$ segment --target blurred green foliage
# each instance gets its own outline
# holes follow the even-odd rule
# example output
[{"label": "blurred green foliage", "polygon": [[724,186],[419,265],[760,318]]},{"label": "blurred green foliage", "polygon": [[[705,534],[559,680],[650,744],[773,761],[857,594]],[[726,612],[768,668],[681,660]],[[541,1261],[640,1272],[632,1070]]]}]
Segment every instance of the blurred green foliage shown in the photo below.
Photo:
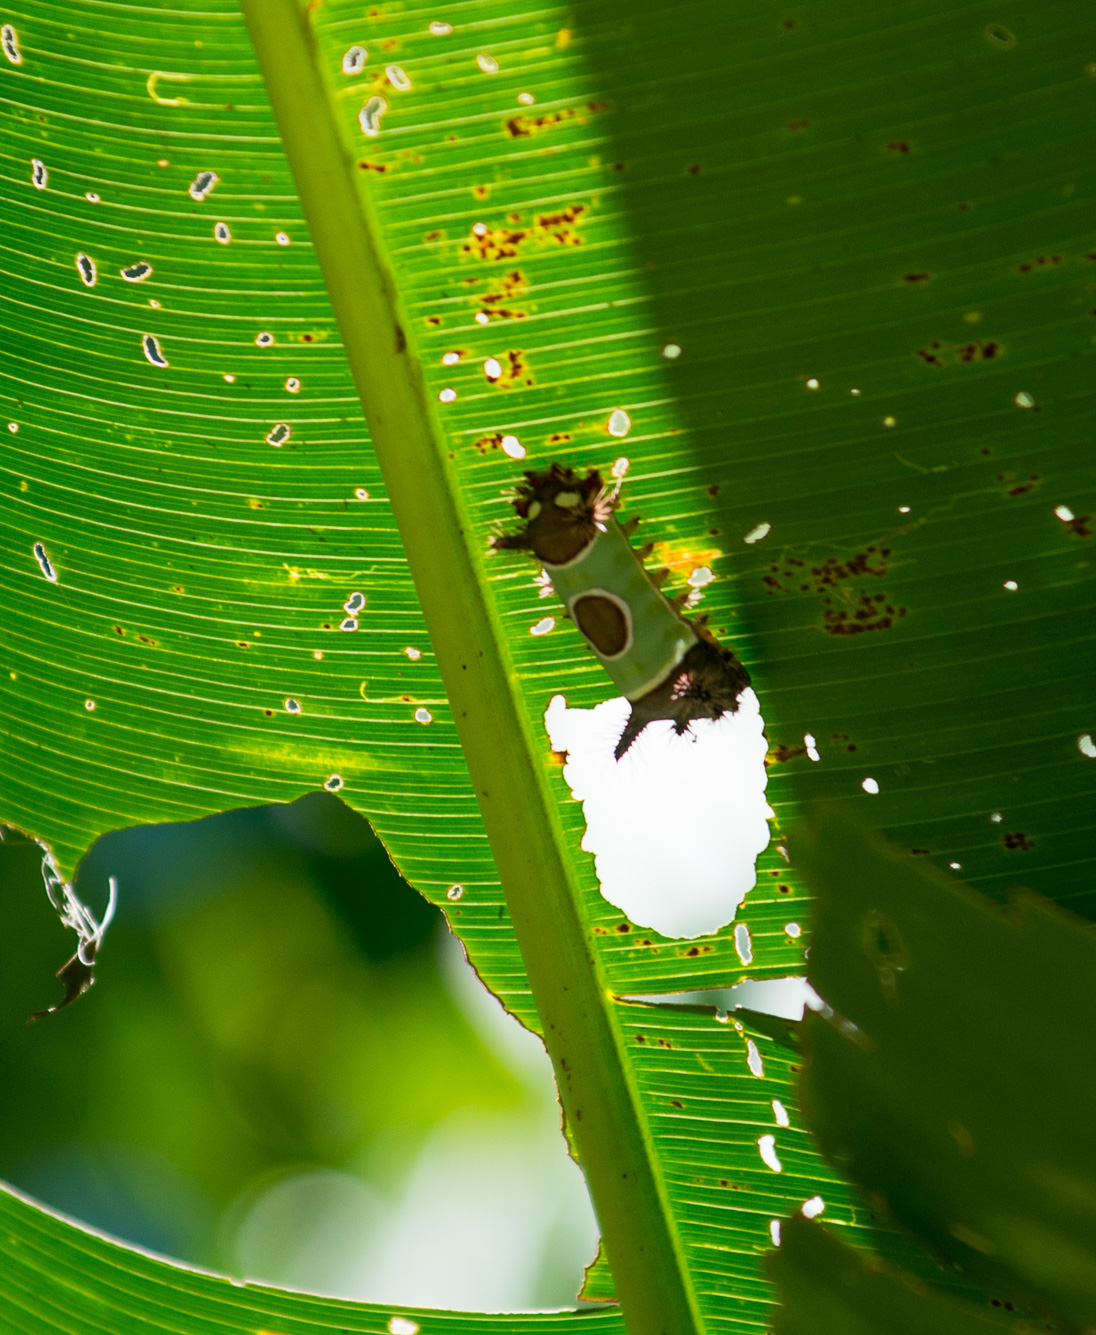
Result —
[{"label": "blurred green foliage", "polygon": [[119,882],[119,906],[100,958],[96,988],[75,1006],[28,1027],[31,1012],[60,999],[54,972],[74,947],[43,894],[39,848],[9,832],[0,850],[0,1067],[5,1074],[0,1120],[0,1177],[62,1210],[124,1238],[189,1261],[232,1269],[232,1222],[265,1185],[294,1169],[350,1166],[381,1192],[395,1190],[432,1127],[459,1107],[514,1108],[527,1096],[519,1080],[483,1042],[444,984],[436,946],[442,915],[402,881],[367,824],[334,797],[318,793],[291,805],[246,810],[197,822],[126,830],[98,840],[80,867],[76,888],[89,903],[102,907],[110,874]]}]

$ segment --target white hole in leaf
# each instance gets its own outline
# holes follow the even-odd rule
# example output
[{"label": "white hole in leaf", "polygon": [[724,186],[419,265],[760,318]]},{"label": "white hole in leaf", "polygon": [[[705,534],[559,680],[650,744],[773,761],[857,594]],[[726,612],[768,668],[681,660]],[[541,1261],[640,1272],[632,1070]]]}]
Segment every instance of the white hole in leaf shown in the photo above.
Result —
[{"label": "white hole in leaf", "polygon": [[736,951],[743,964],[749,964],[753,961],[752,938],[748,927],[744,922],[740,922],[735,925],[734,934],[734,940]]},{"label": "white hole in leaf", "polygon": [[1025,409],[1029,409],[1035,406],[1035,399],[1031,394],[1025,391],[1020,391],[1014,396],[1014,401],[1017,406]]},{"label": "white hole in leaf", "polygon": [[785,925],[785,933],[791,938],[796,939],[800,937],[802,933],[802,929],[800,924],[795,922],[790,922]]},{"label": "white hole in leaf", "polygon": [[399,91],[409,91],[412,86],[411,80],[401,66],[393,64],[386,66],[386,76],[392,87]]},{"label": "white hole in leaf", "polygon": [[849,391],[850,395],[857,397],[861,396],[862,391],[858,388],[853,387]]},{"label": "white hole in leaf", "polygon": [[431,35],[440,36],[450,35],[453,31],[453,24],[442,20],[433,20],[429,26],[429,31]]},{"label": "white hole in leaf", "polygon": [[360,45],[353,45],[343,55],[341,64],[342,72],[347,75],[353,75],[358,73],[363,69],[368,57],[367,49]]},{"label": "white hole in leaf", "polygon": [[805,748],[808,759],[814,762],[819,762],[821,758],[817,748],[815,737],[811,733],[806,733],[803,738]]},{"label": "white hole in leaf", "polygon": [[476,56],[476,62],[481,71],[488,73],[496,73],[499,69],[498,61],[489,54],[481,53]]},{"label": "white hole in leaf", "polygon": [[861,785],[862,789],[867,793],[873,795],[877,795],[880,790],[880,786],[876,779],[872,777],[867,777],[862,780]]},{"label": "white hole in leaf", "polygon": [[450,351],[443,354],[441,361],[443,365],[450,366],[459,363],[462,355],[456,351]]},{"label": "white hole in leaf", "polygon": [[770,1237],[774,1246],[779,1247],[781,1244],[781,1225],[779,1220],[774,1219],[769,1222],[769,1229]]},{"label": "white hole in leaf", "polygon": [[369,500],[369,492],[364,488],[359,487],[355,489],[354,494],[355,498],[359,500],[365,501]]},{"label": "white hole in leaf", "polygon": [[150,308],[157,309],[162,309],[162,304],[160,301],[153,298],[149,298],[148,303]]},{"label": "white hole in leaf", "polygon": [[1018,591],[1018,582],[1014,580],[1006,580],[1003,584],[1004,589],[1008,591]]},{"label": "white hole in leaf", "polygon": [[381,128],[381,119],[388,109],[387,101],[382,97],[376,95],[369,98],[359,111],[359,124],[362,131],[367,137],[375,137],[379,135]]},{"label": "white hole in leaf", "polygon": [[78,252],[75,258],[75,264],[81,281],[89,288],[95,286],[98,277],[97,268],[93,260],[83,252]]},{"label": "white hole in leaf", "polygon": [[48,170],[43,162],[38,159],[32,159],[31,163],[32,167],[32,184],[38,189],[43,190],[47,188],[48,182]]},{"label": "white hole in leaf", "polygon": [[121,269],[120,274],[126,282],[139,282],[148,278],[153,272],[153,266],[146,261],[138,261]]},{"label": "white hole in leaf", "polygon": [[10,24],[4,24],[0,29],[0,45],[2,45],[5,56],[13,65],[21,65],[23,58],[18,43],[18,36],[14,27]]},{"label": "white hole in leaf", "polygon": [[341,775],[337,774],[332,774],[324,783],[324,788],[331,792],[339,791],[344,785],[344,781]]},{"label": "white hole in leaf", "polygon": [[228,384],[234,383],[236,378],[234,374],[228,373],[224,373],[223,378]]},{"label": "white hole in leaf", "polygon": [[285,383],[285,389],[291,393],[298,393],[301,387],[301,381],[296,377],[289,377]]},{"label": "white hole in leaf", "polygon": [[40,541],[33,544],[32,552],[35,557],[45,578],[52,582],[57,582],[58,576],[46,552],[44,545]]},{"label": "white hole in leaf", "polygon": [[990,814],[989,818],[992,823],[1000,824],[1003,820],[1003,814],[999,811],[995,811]]},{"label": "white hole in leaf", "polygon": [[263,347],[268,347],[273,345],[275,341],[274,335],[268,331],[262,331],[256,335],[255,341],[256,346]]},{"label": "white hole in leaf", "polygon": [[95,710],[96,706],[96,702],[90,698],[85,700],[84,705],[85,709],[90,712]]},{"label": "white hole in leaf", "polygon": [[294,714],[298,714],[302,712],[302,707],[299,701],[295,698],[289,697],[284,700],[284,707],[286,712]]},{"label": "white hole in leaf", "polygon": [[267,443],[278,448],[291,438],[291,427],[286,422],[281,422],[274,425],[265,438]]},{"label": "white hole in leaf", "polygon": [[623,456],[616,459],[611,468],[611,475],[617,479],[623,479],[629,471],[630,465],[630,460]]},{"label": "white hole in leaf", "polygon": [[904,514],[909,513],[911,508],[910,506],[898,506],[898,512]]},{"label": "white hole in leaf", "polygon": [[1096,758],[1096,741],[1090,733],[1083,733],[1077,739],[1077,746],[1082,755],[1088,758]]},{"label": "white hole in leaf", "polygon": [[203,201],[212,191],[220,179],[214,171],[203,171],[198,173],[194,180],[188,188],[188,194],[197,202]]},{"label": "white hole in leaf", "polygon": [[957,870],[961,869],[961,863],[956,861],[952,861],[947,865],[953,870]]},{"label": "white hole in leaf", "polygon": [[1073,511],[1067,505],[1060,505],[1055,508],[1054,514],[1061,520],[1068,523],[1074,520],[1075,516]]},{"label": "white hole in leaf", "polygon": [[420,706],[415,712],[415,720],[419,723],[425,725],[433,722],[433,716],[429,709]]},{"label": "white hole in leaf", "polygon": [[758,1078],[762,1078],[764,1074],[763,1064],[762,1059],[756,1044],[753,1039],[747,1039],[747,1064],[752,1074]]},{"label": "white hole in leaf", "polygon": [[91,191],[85,193],[86,200],[91,203],[96,204],[100,202],[100,197],[98,193]]},{"label": "white hole in leaf", "polygon": [[9,422],[8,427],[9,431],[14,434],[18,432],[19,428],[19,424],[14,422]]},{"label": "white hole in leaf", "polygon": [[556,623],[554,617],[546,616],[530,627],[530,634],[536,636],[542,636],[547,634],[553,630]]},{"label": "white hole in leaf", "polygon": [[818,390],[820,387],[820,383],[818,379],[813,377],[806,380],[806,387],[810,390]]},{"label": "white hole in leaf", "polygon": [[359,624],[356,618],[347,616],[341,621],[339,627],[341,631],[350,633],[355,632],[359,629]]},{"label": "white hole in leaf", "polygon": [[757,1142],[760,1155],[764,1163],[773,1171],[778,1173],[782,1172],[782,1166],[775,1149],[775,1138],[771,1133],[760,1136]]},{"label": "white hole in leaf", "polygon": [[801,1208],[801,1212],[806,1218],[811,1219],[816,1217],[822,1214],[825,1208],[825,1204],[824,1200],[821,1196],[815,1195],[804,1203]]},{"label": "white hole in leaf", "polygon": [[158,341],[153,335],[144,335],[142,339],[142,349],[146,358],[152,365],[162,368],[168,367],[169,363],[162,351]]},{"label": "white hole in leaf", "polygon": [[772,1106],[775,1120],[780,1127],[785,1128],[789,1127],[790,1123],[789,1116],[782,1102],[778,1099],[772,1099]]},{"label": "white hole in leaf", "polygon": [[416,647],[408,646],[403,651],[407,658],[412,661],[418,661],[422,656],[422,651]]},{"label": "white hole in leaf", "polygon": [[697,589],[705,587],[713,582],[716,577],[710,568],[706,566],[699,566],[692,571],[687,578],[687,584],[692,588]]},{"label": "white hole in leaf", "polygon": [[441,390],[438,395],[439,400],[444,403],[448,403],[454,401],[457,397],[457,391],[451,387],[446,387]]},{"label": "white hole in leaf", "polygon": [[232,237],[229,226],[224,221],[219,221],[214,224],[213,233],[215,240],[222,244],[230,244]]},{"label": "white hole in leaf", "polygon": [[501,377],[503,369],[501,364],[496,358],[492,357],[484,361],[483,367],[486,378],[490,381],[498,380]]},{"label": "white hole in leaf", "polygon": [[682,352],[682,348],[675,343],[667,343],[661,350],[662,357],[668,360],[675,360],[681,356]]},{"label": "white hole in leaf", "polygon": [[448,899],[452,901],[460,900],[464,893],[464,887],[459,884],[454,884],[448,888],[446,894]]},{"label": "white hole in leaf", "polygon": [[517,97],[517,101],[524,106],[529,106],[535,104],[535,96],[529,92],[520,92]]},{"label": "white hole in leaf", "polygon": [[387,1325],[388,1335],[416,1335],[420,1328],[416,1322],[408,1318],[400,1316],[392,1316]]},{"label": "white hole in leaf", "polygon": [[628,435],[632,425],[629,415],[622,409],[617,408],[612,411],[608,420],[607,429],[610,435],[618,438],[622,438]]},{"label": "white hole in leaf", "polygon": [[275,241],[279,246],[286,247],[291,244],[291,239],[287,233],[283,231],[280,231],[275,234]]},{"label": "white hole in leaf", "polygon": [[883,418],[883,423],[884,427],[889,429],[895,427],[897,424],[897,420],[893,415],[888,415]]},{"label": "white hole in leaf", "polygon": [[581,848],[594,854],[602,895],[637,925],[652,927],[667,936],[685,938],[715,931],[732,921],[739,904],[756,882],[755,858],[768,845],[770,809],[764,798],[766,741],[756,695],[747,689],[736,713],[694,723],[690,734],[675,736],[670,721],[652,722],[618,763],[612,756],[629,714],[628,702],[618,697],[592,709],[569,709],[562,695],[552,698],[544,718],[553,749],[569,753],[563,775],[575,798],[583,802],[586,826]]},{"label": "white hole in leaf", "polygon": [[344,611],[352,615],[359,613],[366,606],[366,598],[363,593],[356,591],[351,593],[343,606]]},{"label": "white hole in leaf", "polygon": [[525,457],[526,453],[526,449],[515,435],[507,434],[502,437],[501,443],[501,447],[508,457],[515,459],[520,459]]},{"label": "white hole in leaf", "polygon": [[743,538],[744,543],[751,545],[760,541],[766,537],[771,531],[771,524],[768,522],[760,522],[751,529]]}]

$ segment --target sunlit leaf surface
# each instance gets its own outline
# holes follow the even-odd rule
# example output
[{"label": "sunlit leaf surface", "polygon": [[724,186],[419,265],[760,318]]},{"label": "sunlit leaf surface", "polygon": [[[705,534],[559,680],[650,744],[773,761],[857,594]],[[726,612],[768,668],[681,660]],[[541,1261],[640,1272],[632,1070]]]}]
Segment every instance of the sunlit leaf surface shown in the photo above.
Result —
[{"label": "sunlit leaf surface", "polygon": [[563,1331],[579,1320],[583,1329],[614,1335],[624,1330],[616,1310],[583,1314],[483,1315],[372,1306],[272,1289],[174,1265],[79,1228],[10,1191],[0,1189],[0,1217],[6,1238],[2,1299],[3,1320],[6,1330],[33,1333],[61,1330],[98,1335],[128,1335],[133,1331],[153,1329],[180,1335],[253,1335],[257,1331],[281,1335],[413,1335],[421,1334],[481,1335]]},{"label": "sunlit leaf surface", "polygon": [[[1083,683],[1091,661],[1091,293],[1091,191],[1093,34],[1075,4],[746,7],[597,4],[502,11],[488,3],[365,9],[337,0],[314,18],[336,112],[354,132],[413,325],[408,335],[438,396],[468,508],[482,541],[511,513],[503,496],[524,465],[629,463],[624,495],[679,587],[700,566],[716,573],[700,606],[752,671],[772,743],[769,795],[781,829],[801,792],[848,792],[899,840],[997,892],[1020,880],[1090,912],[1091,744]],[[4,437],[0,494],[4,772],[0,818],[48,842],[67,871],[103,830],[291,798],[323,784],[370,817],[410,881],[446,908],[486,981],[534,1025],[523,972],[412,586],[245,30],[228,0],[163,11],[71,1],[9,8],[4,74]],[[745,904],[753,957],[745,966],[729,931],[688,943],[630,930],[596,892],[574,803],[563,808],[610,985],[622,993],[670,992],[801,970],[804,938],[784,933],[801,891],[774,845]],[[768,1222],[738,1219],[684,1167],[709,1153],[692,1123],[662,1145],[676,1214],[713,1327],[765,1328],[759,1268]],[[531,565],[499,556],[489,566],[504,636],[537,723],[552,694],[586,706],[609,695],[608,682],[567,621],[532,637],[546,610]],[[774,1218],[793,1204],[785,1172],[772,1177]],[[608,431],[618,409],[631,423],[625,438]],[[753,1088],[740,1068],[726,1088]]]}]

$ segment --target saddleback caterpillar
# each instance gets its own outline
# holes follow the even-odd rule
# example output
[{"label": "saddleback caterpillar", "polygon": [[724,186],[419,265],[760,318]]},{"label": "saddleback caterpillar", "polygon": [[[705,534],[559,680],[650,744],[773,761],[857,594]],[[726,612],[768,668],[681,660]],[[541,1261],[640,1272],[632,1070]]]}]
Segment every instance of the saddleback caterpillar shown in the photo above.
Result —
[{"label": "saddleback caterpillar", "polygon": [[639,520],[621,526],[615,517],[619,487],[608,488],[595,468],[582,477],[570,468],[554,463],[547,472],[528,471],[512,502],[524,525],[518,532],[495,537],[493,548],[530,551],[542,564],[568,613],[631,706],[631,714],[614,753],[619,761],[649,722],[669,719],[680,736],[694,719],[719,719],[724,713],[737,711],[740,693],[751,683],[746,669],[706,629],[703,618],[689,620],[658,588],[668,571],[649,573],[627,539]]}]

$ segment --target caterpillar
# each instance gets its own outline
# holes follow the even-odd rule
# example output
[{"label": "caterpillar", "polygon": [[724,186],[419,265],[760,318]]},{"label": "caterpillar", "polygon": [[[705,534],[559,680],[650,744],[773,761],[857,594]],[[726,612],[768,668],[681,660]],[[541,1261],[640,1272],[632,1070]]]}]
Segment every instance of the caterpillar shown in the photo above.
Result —
[{"label": "caterpillar", "polygon": [[668,572],[649,573],[628,540],[639,520],[620,525],[615,516],[619,487],[609,489],[596,468],[581,477],[572,468],[556,463],[545,472],[527,471],[511,500],[524,525],[518,532],[495,535],[493,549],[529,551],[541,562],[569,615],[632,708],[614,753],[619,761],[650,722],[670,719],[678,736],[686,732],[694,719],[718,719],[737,710],[740,695],[750,684],[749,674],[732,652],[719,644],[700,618],[689,620],[659,587]]}]

